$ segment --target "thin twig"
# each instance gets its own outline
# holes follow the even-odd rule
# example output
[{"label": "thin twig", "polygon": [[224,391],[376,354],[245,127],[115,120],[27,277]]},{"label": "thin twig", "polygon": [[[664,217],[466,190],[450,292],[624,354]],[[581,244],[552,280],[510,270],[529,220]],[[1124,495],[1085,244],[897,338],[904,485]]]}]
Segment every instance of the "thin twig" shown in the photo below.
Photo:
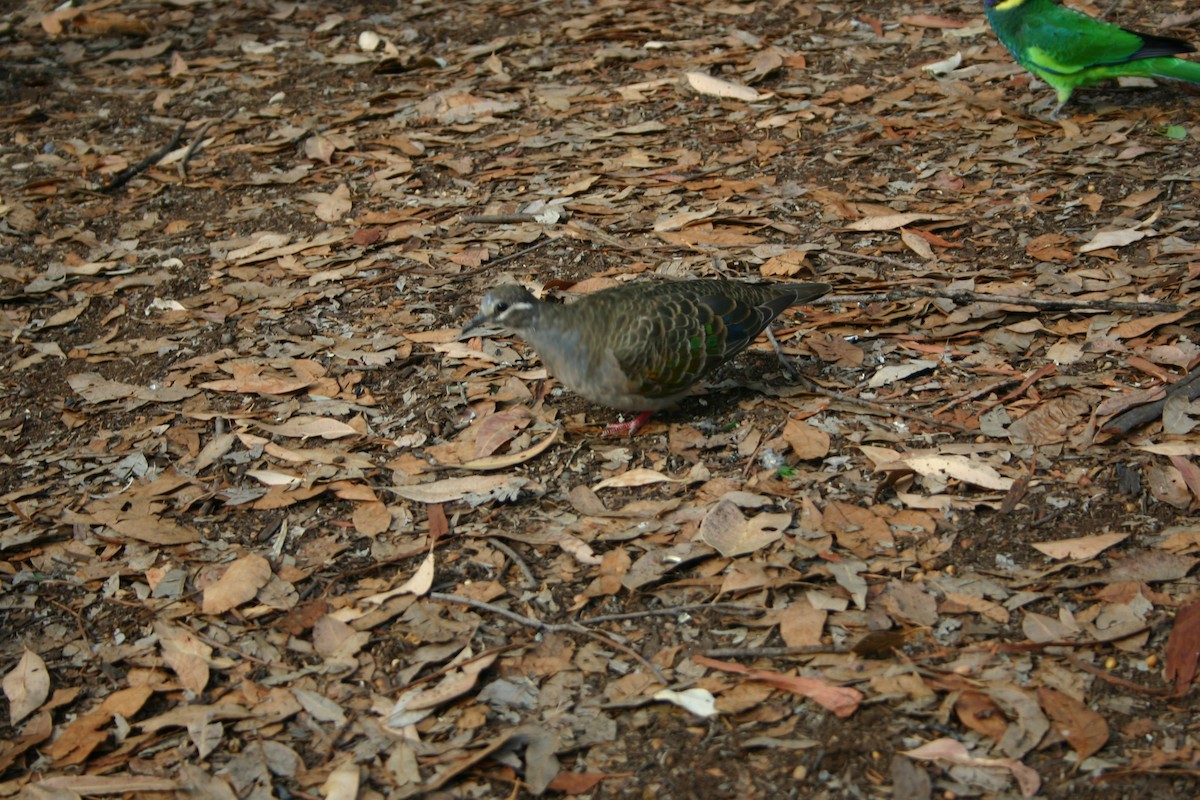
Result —
[{"label": "thin twig", "polygon": [[513,213],[509,214],[462,215],[460,215],[460,221],[465,224],[517,224],[537,221],[537,216],[530,213]]},{"label": "thin twig", "polygon": [[1010,376],[986,385],[983,387],[963,394],[936,408],[932,413],[936,415],[944,413],[950,410],[960,404],[992,393],[1012,383],[1015,383],[1017,379]]},{"label": "thin twig", "polygon": [[265,660],[252,655],[228,643],[223,643],[204,635],[185,622],[179,621],[176,624],[193,635],[199,640],[217,649],[233,653],[249,662],[275,670],[290,670],[289,665]]},{"label": "thin twig", "polygon": [[75,619],[81,636],[87,646],[87,652],[93,652],[93,643],[87,632],[87,627],[82,617],[78,612],[66,605],[48,597],[44,597],[44,599],[68,613]]},{"label": "thin twig", "polygon": [[659,681],[665,685],[669,683],[658,667],[630,648],[614,640],[595,631],[588,630],[578,623],[548,623],[486,602],[439,592],[430,592],[429,597],[438,601],[457,603],[501,616],[522,625],[546,632],[557,633],[575,633],[589,636],[631,656],[652,672]]},{"label": "thin twig", "polygon": [[539,584],[537,579],[526,562],[519,556],[513,548],[497,537],[488,537],[487,540],[490,545],[505,554],[518,568],[524,577],[524,585],[528,588],[536,588]]},{"label": "thin twig", "polygon": [[1098,300],[1092,301],[1065,299],[1047,299],[1018,296],[997,295],[964,290],[941,290],[912,287],[884,292],[852,295],[831,295],[809,302],[813,306],[836,304],[888,302],[916,298],[945,298],[961,304],[974,303],[991,303],[1048,310],[1075,311],[1125,311],[1137,313],[1165,313],[1185,311],[1200,311],[1197,307],[1155,302],[1137,303]]},{"label": "thin twig", "polygon": [[1200,367],[1196,367],[1183,378],[1167,388],[1164,395],[1159,399],[1128,410],[1114,417],[1102,426],[1102,432],[1114,436],[1124,436],[1150,421],[1161,417],[1166,401],[1175,396],[1181,396],[1190,401],[1200,397]]},{"label": "thin twig", "polygon": [[784,647],[716,648],[703,651],[702,655],[714,658],[754,658],[761,657],[766,658],[828,654],[844,655],[852,652],[851,647],[837,647],[825,645],[815,645],[813,646]]},{"label": "thin twig", "polygon": [[1113,685],[1150,695],[1165,696],[1172,694],[1172,689],[1147,687],[1114,675],[1107,671],[1084,661],[1074,654],[1069,652],[1066,655],[1067,660],[1078,669],[1088,672],[1103,681]]},{"label": "thin twig", "polygon": [[961,433],[970,434],[975,432],[957,423],[937,419],[933,417],[882,403],[872,401],[826,389],[803,377],[801,383],[807,391],[815,394],[880,412],[920,422],[934,428],[948,429]]},{"label": "thin twig", "polygon": [[[187,168],[189,162],[202,145],[205,136],[210,128],[219,121],[218,119],[209,119],[194,136],[192,141],[182,158],[179,165],[179,173],[180,177],[185,179],[188,177]],[[231,110],[221,118],[220,121],[229,120],[235,111]]]},{"label": "thin twig", "polygon": [[444,602],[449,602],[464,605],[504,617],[519,624],[539,630],[550,632],[563,632],[572,626],[545,622],[483,601],[440,592],[430,592],[428,596],[432,599]]},{"label": "thin twig", "polygon": [[134,177],[154,165],[174,149],[178,144],[186,127],[187,122],[183,122],[177,129],[169,142],[157,151],[133,166],[129,167],[113,176],[108,183],[100,187],[99,190],[106,193],[114,191],[125,184]]},{"label": "thin twig", "polygon": [[486,263],[478,267],[460,273],[460,277],[477,273],[525,256],[532,252],[558,239],[546,238],[538,242],[514,253],[505,256]]},{"label": "thin twig", "polygon": [[1118,635],[1107,638],[1075,641],[1071,640],[1055,640],[1036,642],[1032,641],[1020,642],[1005,642],[980,645],[966,650],[985,651],[992,651],[1002,653],[1017,653],[1041,651],[1051,648],[1074,649],[1085,649],[1118,643],[1148,632],[1153,628],[1149,624],[1131,630],[1123,631]]},{"label": "thin twig", "polygon": [[456,669],[464,667],[476,661],[523,646],[516,643],[509,643],[482,652],[473,657],[460,662],[451,662],[430,673],[414,679],[399,690],[404,691],[437,678]]},{"label": "thin twig", "polygon": [[[786,419],[777,423],[768,434],[762,437],[759,441],[754,450],[747,459],[745,467],[742,474],[743,478],[748,477],[754,465],[756,459],[764,444],[772,439],[783,427],[786,423]],[[794,378],[802,378],[797,371],[791,370],[792,374]]]},{"label": "thin twig", "polygon": [[764,613],[765,609],[759,607],[747,606],[730,603],[699,603],[617,614],[604,615],[578,621],[582,625],[592,625],[607,622],[633,620],[653,616],[676,616],[682,613],[715,610],[737,613],[754,614]]},{"label": "thin twig", "polygon": [[1018,387],[1007,394],[977,410],[974,415],[978,417],[998,406],[1008,403],[1025,394],[1033,384],[1042,379],[1054,375],[1057,371],[1057,367],[1052,363],[1044,365],[1027,376]]},{"label": "thin twig", "polygon": [[841,250],[837,250],[831,249],[820,252],[861,260],[884,263],[904,269],[910,270],[915,269],[913,265],[903,262],[898,259],[886,256],[880,256]]}]

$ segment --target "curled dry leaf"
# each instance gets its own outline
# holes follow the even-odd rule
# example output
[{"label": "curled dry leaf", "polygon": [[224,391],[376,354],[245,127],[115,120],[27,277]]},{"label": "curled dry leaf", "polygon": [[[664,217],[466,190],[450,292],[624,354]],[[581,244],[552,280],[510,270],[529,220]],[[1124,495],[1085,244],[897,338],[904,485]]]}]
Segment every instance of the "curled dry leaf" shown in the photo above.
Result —
[{"label": "curled dry leaf", "polygon": [[791,522],[792,516],[788,513],[764,513],[747,520],[733,503],[723,499],[711,509],[702,522],[696,540],[710,545],[727,558],[754,552],[780,539],[784,531]]},{"label": "curled dry leaf", "polygon": [[654,699],[672,703],[701,718],[709,718],[717,715],[715,697],[706,689],[695,687],[681,691],[666,689],[660,690],[653,695]]},{"label": "curled dry leaf", "polygon": [[774,95],[770,93],[761,93],[754,89],[744,85],[737,84],[714,77],[706,73],[690,71],[684,74],[690,86],[696,91],[701,94],[750,102],[768,99]]},{"label": "curled dry leaf", "polygon": [[385,599],[402,594],[425,595],[432,586],[436,568],[435,554],[430,551],[418,569],[411,578],[399,587],[389,592],[364,598],[364,602],[382,603]]},{"label": "curled dry leaf", "polygon": [[913,376],[932,371],[939,366],[939,362],[923,359],[915,359],[902,364],[884,366],[878,369],[868,381],[868,386],[872,388],[879,388],[896,382],[905,380]]},{"label": "curled dry leaf", "polygon": [[263,556],[251,554],[242,557],[232,563],[218,580],[204,589],[202,607],[203,612],[207,614],[222,614],[254,598],[258,591],[267,584],[271,576],[270,563]]},{"label": "curled dry leaf", "polygon": [[344,760],[335,768],[331,771],[321,788],[322,796],[327,800],[356,800],[359,796],[359,789],[361,777],[361,770],[353,757]]},{"label": "curled dry leaf", "polygon": [[1079,763],[1098,752],[1108,740],[1109,730],[1107,722],[1101,714],[1087,707],[1083,702],[1060,691],[1047,687],[1040,687],[1037,693],[1038,702],[1058,730],[1076,752]]},{"label": "curled dry leaf", "polygon": [[959,68],[962,63],[962,53],[960,51],[951,56],[942,60],[923,65],[922,69],[934,75],[938,76],[947,74]]},{"label": "curled dry leaf", "polygon": [[470,650],[464,650],[457,659],[467,662],[445,675],[434,686],[403,691],[387,715],[385,722],[388,727],[397,730],[416,723],[425,718],[438,707],[470,691],[478,681],[479,675],[493,663],[499,654],[495,653],[473,658]]},{"label": "curled dry leaf", "polygon": [[511,474],[487,476],[473,476],[445,479],[428,483],[392,487],[393,491],[401,497],[418,502],[431,503],[444,503],[464,499],[469,495],[499,495],[516,493],[526,482],[524,478]]},{"label": "curled dry leaf", "polygon": [[643,468],[635,468],[601,481],[592,487],[593,491],[609,488],[628,488],[649,485],[666,482],[682,482],[686,479],[676,479],[654,470]]},{"label": "curled dry leaf", "polygon": [[212,648],[199,639],[195,634],[184,628],[161,621],[155,624],[154,629],[162,649],[163,659],[166,663],[177,675],[182,686],[196,695],[202,694],[209,682],[210,671],[209,664],[212,654]]},{"label": "curled dry leaf", "polygon": [[1128,534],[1108,533],[1049,542],[1032,543],[1032,547],[1052,558],[1059,559],[1085,560],[1095,556],[1112,546],[1128,538]]},{"label": "curled dry leaf", "polygon": [[885,231],[898,229],[920,221],[946,221],[954,219],[952,216],[941,214],[914,212],[902,212],[904,213],[883,214],[872,216],[867,216],[848,224],[846,228],[856,231]]},{"label": "curled dry leaf", "polygon": [[692,660],[701,665],[726,672],[745,675],[753,680],[765,682],[779,689],[804,696],[842,718],[851,716],[857,709],[863,698],[863,694],[857,690],[849,687],[838,687],[816,679],[793,676],[771,671],[748,668],[736,663],[720,661],[702,656],[694,656]]},{"label": "curled dry leaf", "polygon": [[803,460],[807,460],[824,458],[828,455],[831,441],[829,434],[804,421],[793,419],[789,419],[782,432],[782,436],[797,457]]},{"label": "curled dry leaf", "polygon": [[479,458],[457,465],[459,468],[480,471],[487,471],[506,468],[530,461],[550,447],[558,438],[561,432],[561,428],[556,426],[545,436],[527,449],[498,456],[490,456]]},{"label": "curled dry leaf", "polygon": [[915,472],[924,476],[932,476],[945,480],[954,480],[996,491],[1007,491],[1012,485],[1013,479],[1002,476],[991,466],[974,461],[965,456],[955,455],[933,455],[929,456],[912,456],[904,458],[903,462]]},{"label": "curled dry leaf", "polygon": [[1015,759],[1005,758],[1001,759],[973,757],[964,745],[952,739],[943,738],[934,740],[915,749],[901,752],[914,759],[929,761],[936,761],[966,766],[1005,770],[1015,777],[1023,797],[1032,797],[1038,792],[1041,782],[1038,773]]},{"label": "curled dry leaf", "polygon": [[48,698],[50,686],[50,676],[43,660],[38,654],[26,648],[16,666],[3,677],[2,688],[10,703],[9,715],[11,724],[15,724],[39,708]]}]

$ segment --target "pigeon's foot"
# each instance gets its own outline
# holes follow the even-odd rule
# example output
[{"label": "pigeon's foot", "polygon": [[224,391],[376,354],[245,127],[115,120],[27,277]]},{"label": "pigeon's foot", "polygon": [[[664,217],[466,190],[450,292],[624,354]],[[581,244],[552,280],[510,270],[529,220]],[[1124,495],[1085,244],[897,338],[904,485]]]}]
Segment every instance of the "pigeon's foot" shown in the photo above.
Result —
[{"label": "pigeon's foot", "polygon": [[653,411],[640,412],[634,419],[627,422],[617,423],[613,423],[607,426],[602,435],[606,437],[627,436],[631,437],[647,422],[651,419],[654,413]]}]

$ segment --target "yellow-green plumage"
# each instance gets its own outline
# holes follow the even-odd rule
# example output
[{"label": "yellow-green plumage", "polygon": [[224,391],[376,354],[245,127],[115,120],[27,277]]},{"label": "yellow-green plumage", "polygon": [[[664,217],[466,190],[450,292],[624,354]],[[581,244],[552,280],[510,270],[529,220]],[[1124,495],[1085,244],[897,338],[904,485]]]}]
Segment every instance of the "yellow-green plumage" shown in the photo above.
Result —
[{"label": "yellow-green plumage", "polygon": [[1054,88],[1057,94],[1056,114],[1069,99],[1074,89],[1123,76],[1168,78],[1200,83],[1200,63],[1179,59],[1176,55],[1195,51],[1193,45],[1178,39],[1135,32],[1091,17],[1048,0],[985,0],[985,13],[998,38],[1019,64]]}]

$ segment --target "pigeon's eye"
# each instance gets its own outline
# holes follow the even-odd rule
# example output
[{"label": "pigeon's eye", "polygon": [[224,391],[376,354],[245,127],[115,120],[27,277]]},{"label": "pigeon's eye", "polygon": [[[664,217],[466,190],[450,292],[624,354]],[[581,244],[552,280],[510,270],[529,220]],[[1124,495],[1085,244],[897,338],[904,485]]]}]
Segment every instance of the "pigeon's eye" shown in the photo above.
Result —
[{"label": "pigeon's eye", "polygon": [[495,305],[494,310],[496,314],[500,314],[504,312],[508,309],[509,305],[505,302],[499,302]]}]

